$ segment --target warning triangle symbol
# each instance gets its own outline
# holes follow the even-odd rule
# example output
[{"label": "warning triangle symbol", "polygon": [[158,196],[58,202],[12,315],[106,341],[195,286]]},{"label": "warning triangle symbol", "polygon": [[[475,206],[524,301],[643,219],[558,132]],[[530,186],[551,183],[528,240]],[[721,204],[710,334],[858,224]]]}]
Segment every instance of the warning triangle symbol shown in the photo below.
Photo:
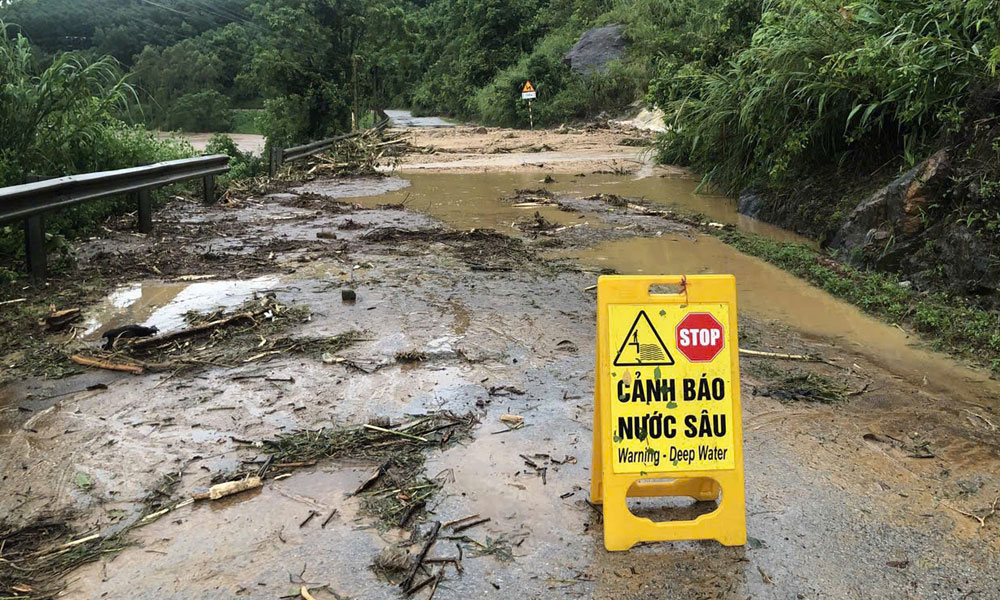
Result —
[{"label": "warning triangle symbol", "polygon": [[522,93],[526,93],[533,92],[536,90],[530,81],[527,81],[524,85],[522,91]]},{"label": "warning triangle symbol", "polygon": [[621,345],[613,363],[616,366],[666,366],[673,365],[675,361],[646,314],[642,309],[638,314]]}]

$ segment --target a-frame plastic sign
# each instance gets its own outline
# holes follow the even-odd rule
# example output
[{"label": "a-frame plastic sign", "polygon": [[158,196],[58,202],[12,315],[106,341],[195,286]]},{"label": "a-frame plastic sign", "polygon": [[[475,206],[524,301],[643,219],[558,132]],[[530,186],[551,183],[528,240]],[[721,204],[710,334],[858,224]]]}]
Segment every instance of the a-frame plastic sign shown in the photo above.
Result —
[{"label": "a-frame plastic sign", "polygon": [[[650,541],[713,539],[725,545],[744,545],[746,530],[735,280],[730,274],[695,276],[603,276],[598,280],[595,403],[591,501],[603,504],[605,547],[609,550],[627,550],[636,543]],[[657,522],[632,515],[627,506],[627,497],[655,497],[660,496],[687,496],[704,501],[720,499],[717,508],[692,520]],[[677,292],[653,293],[649,287],[658,285],[675,286]]]}]

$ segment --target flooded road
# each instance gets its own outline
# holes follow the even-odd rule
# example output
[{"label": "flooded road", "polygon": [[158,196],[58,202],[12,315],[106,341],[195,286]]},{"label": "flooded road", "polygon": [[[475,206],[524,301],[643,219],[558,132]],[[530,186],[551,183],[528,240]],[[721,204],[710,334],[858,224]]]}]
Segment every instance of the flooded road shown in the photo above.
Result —
[{"label": "flooded road", "polygon": [[[75,537],[118,530],[150,513],[161,518],[129,532],[127,539],[70,573],[60,598],[305,598],[398,598],[403,575],[380,571],[378,560],[386,550],[416,555],[434,521],[443,524],[423,576],[440,573],[442,585],[409,596],[450,600],[512,596],[549,599],[772,598],[993,598],[1000,587],[1000,517],[985,516],[1000,491],[1000,437],[995,385],[984,374],[912,345],[914,340],[768,264],[741,254],[681,219],[647,215],[608,193],[637,199],[785,241],[802,242],[797,236],[740,216],[727,198],[696,193],[697,180],[676,169],[638,169],[634,174],[607,174],[601,158],[580,172],[440,173],[405,169],[395,177],[300,181],[226,204],[175,203],[157,212],[155,233],[139,240],[129,229],[108,234],[115,264],[149,263],[147,279],[121,281],[82,305],[84,320],[74,331],[46,334],[71,351],[91,351],[104,328],[132,321],[174,330],[184,326],[186,313],[231,310],[266,293],[298,318],[280,325],[263,321],[176,343],[192,360],[153,367],[140,376],[93,369],[61,379],[28,378],[0,391],[0,512],[22,524],[54,511],[68,515]],[[740,348],[820,356],[822,363],[741,356],[748,545],[730,549],[711,542],[648,543],[618,554],[604,551],[600,508],[588,504],[592,430],[595,316],[592,286],[602,268],[627,273],[735,273],[740,291]],[[359,488],[390,461],[371,452],[389,436],[348,454],[317,453],[309,461],[273,464],[267,440],[290,439],[304,446],[326,434],[355,436],[370,425],[398,428],[440,411],[469,416],[468,432],[457,439],[438,431],[412,454],[388,456],[441,490],[419,502],[393,465],[367,491]],[[708,501],[641,499],[628,502],[630,511],[660,519],[683,519],[715,507]],[[190,501],[213,484],[264,471],[264,487],[227,499]],[[410,520],[364,508],[375,497],[415,508]],[[832,400],[817,400],[801,392],[801,380],[837,389]],[[443,525],[470,515],[488,519],[465,531]],[[526,132],[492,132],[504,144]],[[450,143],[465,144],[473,134],[456,130]],[[523,418],[523,427],[506,426],[505,414]],[[550,141],[574,136],[544,131]],[[350,344],[328,345],[348,333]],[[428,152],[410,160],[438,161]],[[99,251],[83,257],[102,265]],[[635,148],[614,150],[635,159]]]},{"label": "flooded road", "polygon": [[[984,371],[961,364],[943,354],[921,348],[919,339],[896,327],[871,317],[855,307],[766,262],[740,252],[711,236],[700,234],[668,235],[637,237],[600,243],[590,249],[553,254],[597,268],[609,268],[624,274],[697,274],[730,273],[736,276],[741,312],[784,325],[810,337],[832,340],[844,348],[861,353],[900,376],[939,392],[946,391],[969,401],[998,405],[1000,385]],[[541,188],[571,197],[608,194],[640,198],[685,214],[702,214],[712,220],[780,241],[813,245],[803,237],[737,213],[733,199],[696,192],[699,182],[691,177],[642,177],[593,174],[578,176],[569,174],[555,175],[553,183],[544,183],[537,173],[428,174],[415,172],[402,175],[412,183],[405,189],[381,196],[348,198],[366,206],[407,201],[407,207],[430,215],[460,229],[490,228],[518,235],[514,222],[536,212],[556,224],[603,227],[597,214],[563,212],[557,205],[517,207],[507,199],[516,189]]]},{"label": "flooded road", "polygon": [[401,128],[423,128],[454,127],[455,124],[439,117],[433,117],[429,116],[421,117],[414,117],[411,112],[407,110],[390,109],[385,111],[389,117],[391,126]]}]

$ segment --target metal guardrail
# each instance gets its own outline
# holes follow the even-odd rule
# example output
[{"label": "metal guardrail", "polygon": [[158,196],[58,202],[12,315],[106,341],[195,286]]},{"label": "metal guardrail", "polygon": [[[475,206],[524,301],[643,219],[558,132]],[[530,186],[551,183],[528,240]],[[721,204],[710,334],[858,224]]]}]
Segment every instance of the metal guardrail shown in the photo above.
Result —
[{"label": "metal guardrail", "polygon": [[[272,148],[269,163],[269,172],[273,177],[283,164],[309,157],[327,150],[342,141],[360,136],[365,132],[360,131],[328,138],[289,148]],[[389,125],[389,118],[387,117],[372,127],[381,131]]]},{"label": "metal guardrail", "polygon": [[27,267],[34,280],[44,279],[46,270],[44,244],[44,214],[86,202],[103,198],[133,194],[137,203],[139,230],[144,233],[152,232],[152,210],[151,191],[156,188],[195,178],[202,178],[205,203],[215,202],[215,176],[229,172],[229,157],[225,155],[207,156],[169,161],[132,168],[68,176],[14,186],[0,188],[0,224],[20,220],[25,221]]}]

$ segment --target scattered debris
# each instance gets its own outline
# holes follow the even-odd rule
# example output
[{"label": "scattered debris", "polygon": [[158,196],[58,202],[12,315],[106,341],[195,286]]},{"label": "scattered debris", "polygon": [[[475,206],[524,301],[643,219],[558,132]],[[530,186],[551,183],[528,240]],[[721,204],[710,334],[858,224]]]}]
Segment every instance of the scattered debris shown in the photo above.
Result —
[{"label": "scattered debris", "polygon": [[494,396],[523,395],[527,392],[522,389],[509,385],[502,385],[498,386],[491,386],[488,391],[489,395]]},{"label": "scattered debris", "polygon": [[755,390],[758,394],[772,397],[784,402],[799,401],[811,401],[829,404],[843,401],[848,390],[846,386],[827,377],[816,373],[806,372],[793,372],[768,386],[759,388]]},{"label": "scattered debris", "polygon": [[429,551],[436,541],[441,527],[441,522],[434,522],[423,546],[415,558],[408,574],[406,578],[401,582],[400,586],[405,592],[408,595],[417,590],[411,587],[414,579]]},{"label": "scattered debris", "polygon": [[523,232],[544,233],[552,231],[560,227],[559,225],[550,221],[541,215],[537,210],[532,217],[522,217],[513,222],[513,227],[518,230]]},{"label": "scattered debris", "polygon": [[504,414],[500,416],[500,421],[506,424],[515,426],[520,425],[524,423],[524,417],[520,415]]},{"label": "scattered debris", "polygon": [[262,481],[260,477],[255,476],[236,481],[232,481],[215,485],[211,487],[208,493],[208,499],[212,500],[216,500],[249,490],[258,488],[262,486]]},{"label": "scattered debris", "polygon": [[61,310],[56,310],[52,307],[50,313],[43,318],[41,323],[50,331],[56,332],[64,329],[74,322],[81,318],[81,308],[73,308]]},{"label": "scattered debris", "polygon": [[332,355],[362,339],[360,332],[351,331],[328,338],[291,338],[276,336],[281,330],[309,319],[309,311],[303,307],[286,306],[278,303],[271,294],[249,301],[229,313],[219,311],[206,315],[191,313],[187,316],[191,327],[155,337],[142,339],[123,339],[116,344],[113,350],[100,353],[96,356],[75,355],[72,360],[81,365],[140,373],[147,370],[179,370],[212,366],[230,367],[289,354],[307,354],[319,359],[325,354]]},{"label": "scattered debris", "polygon": [[983,509],[986,513],[982,516],[959,509],[946,501],[942,501],[942,504],[954,511],[973,519],[979,522],[981,528],[985,527],[987,519],[996,514],[998,505],[1000,502],[1000,496],[997,496],[987,509]]},{"label": "scattered debris", "polygon": [[408,148],[409,142],[403,135],[386,134],[377,127],[373,127],[356,136],[341,141],[326,152],[315,157],[309,163],[308,174],[338,177],[365,175],[370,176],[383,174],[378,168],[384,164],[394,168],[398,156]]},{"label": "scattered debris", "polygon": [[453,249],[473,270],[488,271],[510,271],[517,267],[526,267],[533,264],[542,263],[522,240],[490,230],[474,229],[467,231],[454,231],[442,229],[403,229],[389,226],[375,229],[362,236],[366,241],[384,243],[390,242],[431,240],[445,244]]},{"label": "scattered debris", "polygon": [[126,545],[123,539],[124,532],[105,537],[96,533],[76,538],[64,515],[45,515],[27,525],[17,528],[9,528],[6,524],[0,523],[0,546],[3,550],[0,562],[0,598],[53,598],[63,587],[62,577],[80,565],[97,560],[108,553],[123,549]]},{"label": "scattered debris", "polygon": [[467,521],[478,518],[480,516],[478,513],[470,515],[455,520],[449,521],[443,524],[443,527],[448,528]]},{"label": "scattered debris", "polygon": [[475,520],[461,525],[453,526],[452,531],[456,533],[460,532],[490,521],[492,519],[488,517]]},{"label": "scattered debris", "polygon": [[582,200],[602,202],[618,208],[625,208],[630,206],[630,200],[616,194],[611,194],[601,193],[583,198]]},{"label": "scattered debris", "polygon": [[120,327],[111,329],[103,333],[102,336],[106,341],[103,347],[104,350],[109,350],[114,348],[119,340],[134,338],[154,336],[158,332],[158,328],[154,326],[148,327],[136,324],[131,324]]},{"label": "scattered debris", "polygon": [[424,449],[453,443],[468,435],[472,427],[478,422],[472,412],[461,417],[449,412],[437,412],[413,418],[414,420],[391,429],[367,424],[334,429],[287,434],[263,443],[263,450],[273,456],[276,465],[328,457],[350,457],[354,459],[378,459],[379,468],[354,492],[360,497],[363,511],[376,517],[379,525],[384,528],[405,526],[425,509],[427,500],[441,489],[443,482],[441,478],[428,479],[423,475]]},{"label": "scattered debris", "polygon": [[386,461],[380,465],[376,471],[366,480],[360,484],[358,488],[353,493],[353,495],[357,495],[371,487],[376,481],[384,475],[390,464],[390,461]]},{"label": "scattered debris", "polygon": [[299,525],[300,530],[314,518],[320,514],[314,510],[310,510],[308,515]]},{"label": "scattered debris", "polygon": [[405,351],[400,351],[394,354],[394,358],[396,362],[405,363],[423,362],[428,359],[427,353],[417,350],[409,350]]},{"label": "scattered debris", "polygon": [[511,203],[516,207],[524,207],[556,204],[555,195],[551,192],[543,188],[537,189],[516,189],[513,195],[501,198],[502,201]]},{"label": "scattered debris", "polygon": [[338,510],[334,508],[323,522],[321,526],[321,528],[325,528],[330,521],[338,514]]},{"label": "scattered debris", "polygon": [[379,570],[386,574],[399,573],[405,571],[410,564],[410,553],[405,549],[395,545],[390,545],[382,549],[376,557],[374,561],[374,566]]},{"label": "scattered debris", "polygon": [[86,357],[75,353],[71,358],[74,363],[85,366],[109,370],[127,372],[139,375],[144,372],[144,368],[136,364],[118,363],[103,359]]},{"label": "scattered debris", "polygon": [[780,353],[760,351],[740,348],[738,353],[745,355],[757,357],[794,360],[815,361],[817,358],[805,355]]}]

